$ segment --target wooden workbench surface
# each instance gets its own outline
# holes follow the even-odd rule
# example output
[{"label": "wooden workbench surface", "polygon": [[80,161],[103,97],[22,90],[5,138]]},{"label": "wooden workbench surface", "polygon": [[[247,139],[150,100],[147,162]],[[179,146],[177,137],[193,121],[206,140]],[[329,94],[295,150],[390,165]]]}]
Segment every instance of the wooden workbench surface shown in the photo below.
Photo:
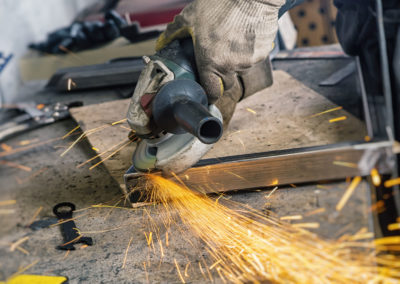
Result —
[{"label": "wooden workbench surface", "polygon": [[[127,147],[97,168],[88,169],[100,160],[95,160],[80,168],[76,166],[89,158],[108,149],[127,138],[127,124],[118,124],[87,136],[93,150],[89,149],[86,143],[80,143],[64,157],[59,156],[77,136],[72,136],[56,145],[42,148],[21,156],[16,162],[33,168],[32,172],[17,172],[23,184],[17,184],[12,174],[19,169],[1,168],[3,200],[16,199],[16,204],[11,207],[16,212],[1,219],[2,232],[11,231],[0,236],[0,254],[5,259],[0,268],[0,277],[9,276],[20,268],[34,264],[26,273],[41,275],[67,275],[72,283],[96,283],[100,282],[141,283],[179,283],[175,260],[183,271],[189,260],[193,265],[189,269],[190,278],[185,279],[193,283],[204,283],[202,275],[196,268],[197,264],[206,253],[203,243],[196,238],[191,239],[195,247],[190,246],[176,227],[172,228],[169,237],[170,245],[161,264],[159,256],[152,253],[144,233],[150,230],[143,221],[143,212],[116,208],[90,207],[96,204],[115,205],[121,196],[117,187],[106,171],[122,184],[122,174],[129,167],[134,145]],[[230,127],[223,138],[208,155],[208,157],[246,153],[250,151],[264,151],[323,144],[364,138],[365,131],[361,122],[342,110],[315,117],[311,115],[337,106],[285,73],[276,71],[274,86],[240,103]],[[342,211],[338,212],[334,209],[348,186],[347,182],[340,181],[329,184],[313,184],[281,187],[271,195],[271,188],[225,194],[227,198],[245,204],[263,212],[268,209],[279,216],[302,215],[303,219],[292,223],[319,222],[320,228],[310,230],[325,238],[334,239],[344,234],[352,234],[365,227],[372,232],[369,192],[364,182],[357,188]],[[73,202],[81,211],[76,213],[78,227],[85,236],[92,236],[95,242],[94,246],[75,250],[68,255],[54,248],[63,241],[58,227],[30,229],[26,226],[38,209],[43,209],[37,218],[39,225],[56,221],[51,210],[55,204],[66,201]],[[71,112],[84,131],[125,118],[128,105],[127,99],[108,103],[84,107]],[[73,121],[66,120],[32,132],[9,142],[11,146],[25,140],[44,139],[63,136],[76,126]],[[10,250],[10,244],[26,236],[30,239],[21,245],[29,254]],[[331,124],[328,119],[347,115],[347,120]],[[129,252],[125,255],[129,240],[133,240]],[[117,147],[101,157],[108,157]],[[308,215],[315,210],[319,210],[320,214]],[[217,274],[215,283],[222,283]],[[150,264],[143,268],[144,261]],[[125,258],[126,266],[122,268]]]}]

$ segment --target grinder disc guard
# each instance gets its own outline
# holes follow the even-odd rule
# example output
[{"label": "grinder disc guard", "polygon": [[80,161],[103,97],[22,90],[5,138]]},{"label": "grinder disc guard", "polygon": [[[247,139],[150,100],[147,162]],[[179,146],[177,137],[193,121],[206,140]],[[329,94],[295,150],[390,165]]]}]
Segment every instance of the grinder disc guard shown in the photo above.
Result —
[{"label": "grinder disc guard", "polygon": [[[204,144],[196,137],[189,133],[179,134],[173,134],[167,133],[159,136],[159,138],[142,140],[138,145],[133,156],[133,165],[136,170],[142,172],[150,172],[154,170],[160,170],[167,174],[180,172],[185,170],[190,167],[203,157],[212,147],[212,144]],[[214,105],[209,105],[209,112],[215,117],[222,121],[222,116],[218,108]]]}]

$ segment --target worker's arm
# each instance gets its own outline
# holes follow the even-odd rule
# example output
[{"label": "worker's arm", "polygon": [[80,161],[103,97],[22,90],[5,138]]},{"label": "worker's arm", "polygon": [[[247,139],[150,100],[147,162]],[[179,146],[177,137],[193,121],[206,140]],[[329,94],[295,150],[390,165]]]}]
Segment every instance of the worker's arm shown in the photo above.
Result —
[{"label": "worker's arm", "polygon": [[217,103],[223,115],[225,125],[228,123],[234,111],[236,103],[244,96],[245,83],[240,76],[240,71],[248,69],[265,60],[273,48],[273,43],[278,27],[278,13],[285,0],[197,0],[187,6],[168,26],[166,30],[160,37],[157,44],[157,50],[161,49],[174,40],[191,36],[193,40],[196,60],[200,83],[207,93],[210,103]]}]

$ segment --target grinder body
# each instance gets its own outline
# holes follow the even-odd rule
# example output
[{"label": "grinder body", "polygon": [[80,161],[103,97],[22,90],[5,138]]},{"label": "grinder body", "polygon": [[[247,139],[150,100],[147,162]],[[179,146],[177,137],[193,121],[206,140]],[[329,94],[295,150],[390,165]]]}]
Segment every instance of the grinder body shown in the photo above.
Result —
[{"label": "grinder body", "polygon": [[142,73],[131,101],[128,114],[128,122],[138,137],[142,138],[137,147],[133,156],[133,166],[136,171],[145,172],[160,170],[167,174],[180,172],[190,167],[202,157],[222,135],[223,130],[221,112],[213,105],[209,105],[206,93],[197,81],[197,74],[194,56],[192,41],[188,39],[174,42],[153,56],[144,58],[146,66]]}]

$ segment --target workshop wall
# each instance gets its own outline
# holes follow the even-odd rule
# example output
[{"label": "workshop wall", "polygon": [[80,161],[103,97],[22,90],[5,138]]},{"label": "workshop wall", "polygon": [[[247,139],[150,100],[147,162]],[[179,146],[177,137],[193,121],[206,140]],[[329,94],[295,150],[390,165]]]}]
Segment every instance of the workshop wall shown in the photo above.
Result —
[{"label": "workshop wall", "polygon": [[27,52],[27,45],[31,42],[44,40],[47,34],[52,31],[63,26],[69,25],[72,20],[78,11],[90,4],[96,2],[96,0],[32,0],[0,0],[0,51],[5,57],[13,53],[13,57],[0,75],[0,93],[3,93],[4,101],[9,102],[16,100],[19,87],[22,83],[19,75],[18,64],[19,59]]}]

